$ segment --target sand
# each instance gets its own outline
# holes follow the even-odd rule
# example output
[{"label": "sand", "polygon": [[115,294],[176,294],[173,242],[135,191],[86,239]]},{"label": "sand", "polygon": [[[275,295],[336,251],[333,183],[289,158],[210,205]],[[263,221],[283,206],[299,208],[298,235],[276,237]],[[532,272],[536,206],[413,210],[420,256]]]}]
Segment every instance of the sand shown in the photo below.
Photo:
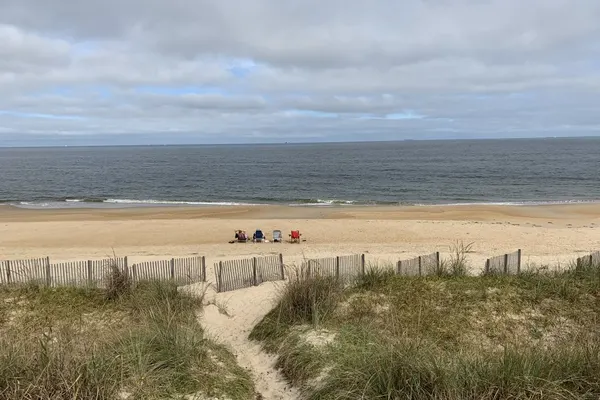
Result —
[{"label": "sand", "polygon": [[[480,269],[488,256],[522,249],[524,264],[563,264],[575,257],[600,247],[600,204],[579,205],[529,206],[380,207],[280,207],[276,206],[230,207],[108,209],[52,210],[25,210],[6,206],[0,207],[0,258],[24,258],[46,256],[58,261],[106,257],[113,254],[129,256],[133,261],[147,259],[197,254],[206,255],[209,265],[216,261],[233,257],[281,253],[290,261],[306,257],[366,253],[369,262],[390,261],[436,251],[447,254],[450,246],[458,240],[475,243],[470,257],[474,270]],[[243,229],[250,233],[258,227],[269,234],[274,229],[281,229],[286,236],[291,229],[300,229],[307,241],[299,245],[270,243],[260,244],[229,244],[236,229]]]},{"label": "sand", "polygon": [[[297,399],[298,395],[273,367],[274,358],[262,352],[259,345],[247,340],[249,331],[272,307],[278,284],[268,283],[255,287],[227,293],[214,293],[213,263],[226,259],[283,253],[286,264],[300,263],[303,258],[365,253],[367,263],[389,263],[438,250],[442,257],[448,257],[451,245],[456,242],[473,243],[473,252],[468,255],[473,273],[481,270],[487,257],[523,249],[523,268],[547,265],[558,268],[565,266],[575,258],[600,248],[600,204],[541,206],[450,206],[404,207],[282,207],[278,206],[110,209],[28,210],[0,205],[0,259],[19,259],[48,256],[55,261],[101,258],[114,255],[127,256],[133,262],[199,254],[206,256],[208,277],[207,301],[225,305],[228,315],[221,313],[215,305],[207,305],[201,320],[208,333],[229,346],[237,356],[239,363],[254,374],[257,389],[265,399]],[[286,236],[291,229],[300,229],[306,241],[299,244],[280,243],[244,244],[229,244],[236,229],[244,229],[250,234],[258,227],[269,234],[274,229],[281,229]],[[204,285],[193,285],[193,290],[203,291]]]}]

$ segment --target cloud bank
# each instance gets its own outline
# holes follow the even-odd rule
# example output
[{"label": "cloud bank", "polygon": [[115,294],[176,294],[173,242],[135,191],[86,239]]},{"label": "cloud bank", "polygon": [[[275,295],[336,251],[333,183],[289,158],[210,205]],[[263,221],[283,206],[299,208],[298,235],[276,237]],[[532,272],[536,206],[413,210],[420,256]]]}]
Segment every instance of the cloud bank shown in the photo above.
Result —
[{"label": "cloud bank", "polygon": [[289,0],[219,1],[197,0],[0,0],[0,145],[81,143],[192,143],[349,140],[384,140],[434,138],[570,136],[598,135],[600,129],[600,4],[597,0],[413,0],[393,1]]}]

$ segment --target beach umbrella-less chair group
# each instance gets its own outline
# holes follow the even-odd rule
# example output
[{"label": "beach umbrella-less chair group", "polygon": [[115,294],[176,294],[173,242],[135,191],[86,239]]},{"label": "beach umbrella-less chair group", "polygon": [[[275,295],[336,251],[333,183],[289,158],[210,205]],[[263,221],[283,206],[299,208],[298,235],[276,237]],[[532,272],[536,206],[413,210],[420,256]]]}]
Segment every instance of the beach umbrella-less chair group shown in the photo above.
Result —
[{"label": "beach umbrella-less chair group", "polygon": [[[251,240],[244,230],[235,230],[235,240],[230,241],[230,243],[246,243],[252,240],[252,242],[259,243],[267,241],[266,236],[261,229],[257,229],[253,235]],[[301,241],[301,233],[297,230],[293,230],[289,235],[290,238],[289,243],[299,243],[306,240],[302,239]],[[283,236],[281,230],[274,230],[272,234],[272,241],[276,243],[283,243]]]}]

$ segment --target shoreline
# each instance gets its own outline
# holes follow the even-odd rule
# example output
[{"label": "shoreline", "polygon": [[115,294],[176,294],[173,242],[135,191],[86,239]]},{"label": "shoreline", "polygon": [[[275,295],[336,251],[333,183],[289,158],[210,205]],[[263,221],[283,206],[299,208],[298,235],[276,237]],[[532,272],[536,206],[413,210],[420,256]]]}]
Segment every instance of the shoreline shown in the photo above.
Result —
[{"label": "shoreline", "polygon": [[31,210],[46,210],[113,209],[160,208],[189,208],[242,207],[270,207],[329,208],[355,208],[359,207],[374,208],[387,207],[391,208],[412,207],[451,207],[496,206],[526,207],[541,206],[578,205],[587,205],[600,204],[600,199],[578,200],[573,199],[567,200],[547,200],[483,201],[425,203],[415,202],[375,202],[358,200],[348,201],[335,199],[310,201],[288,202],[270,202],[257,203],[234,201],[211,202],[197,201],[145,200],[111,199],[93,199],[89,200],[73,199],[60,200],[12,201],[0,201],[0,206]]},{"label": "shoreline", "polygon": [[600,219],[600,202],[570,203],[531,205],[481,204],[431,205],[401,205],[397,206],[383,205],[366,206],[358,205],[348,206],[340,205],[305,207],[282,205],[262,205],[172,206],[122,207],[92,208],[82,207],[33,209],[6,205],[0,208],[0,221],[11,222],[75,221],[118,220],[151,220],[212,219],[337,219],[378,220],[476,221],[480,222],[518,219],[522,221],[548,220],[548,221]]}]

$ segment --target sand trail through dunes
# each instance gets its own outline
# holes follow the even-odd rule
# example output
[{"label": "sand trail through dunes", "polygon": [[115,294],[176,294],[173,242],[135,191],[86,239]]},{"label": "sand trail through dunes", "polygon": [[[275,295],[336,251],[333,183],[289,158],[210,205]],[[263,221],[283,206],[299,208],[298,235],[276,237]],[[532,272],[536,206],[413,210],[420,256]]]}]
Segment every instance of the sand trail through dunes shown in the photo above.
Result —
[{"label": "sand trail through dunes", "polygon": [[202,324],[208,334],[219,342],[229,347],[236,356],[239,365],[249,370],[254,378],[258,398],[269,400],[294,400],[300,398],[299,392],[288,384],[285,379],[275,367],[276,357],[268,354],[263,351],[259,343],[250,341],[248,337],[252,329],[273,307],[278,288],[283,282],[273,283],[267,282],[258,286],[231,292],[217,293],[211,288],[206,295],[209,305],[205,306],[201,319]]}]

